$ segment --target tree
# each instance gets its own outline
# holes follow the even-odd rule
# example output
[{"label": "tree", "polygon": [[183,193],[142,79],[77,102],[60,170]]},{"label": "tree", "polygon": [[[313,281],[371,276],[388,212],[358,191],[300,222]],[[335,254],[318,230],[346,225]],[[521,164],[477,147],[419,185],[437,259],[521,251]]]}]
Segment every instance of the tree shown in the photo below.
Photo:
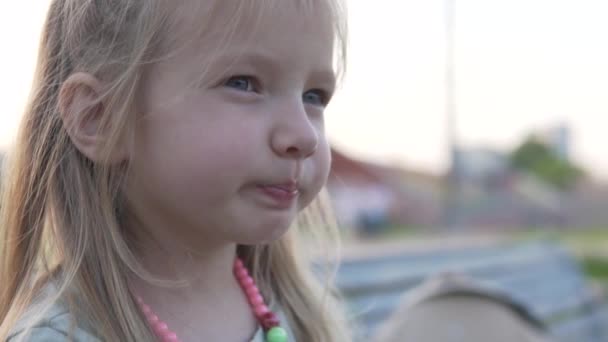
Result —
[{"label": "tree", "polygon": [[540,179],[562,190],[569,190],[581,179],[586,175],[583,169],[567,160],[561,158],[546,144],[532,136],[528,138],[512,152],[510,158],[511,164],[514,169],[528,172],[536,176]]}]

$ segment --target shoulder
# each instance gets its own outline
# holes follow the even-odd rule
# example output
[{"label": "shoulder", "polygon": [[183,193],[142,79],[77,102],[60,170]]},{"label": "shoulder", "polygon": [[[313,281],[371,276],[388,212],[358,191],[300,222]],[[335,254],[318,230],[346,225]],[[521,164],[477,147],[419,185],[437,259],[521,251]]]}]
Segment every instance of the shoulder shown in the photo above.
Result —
[{"label": "shoulder", "polygon": [[[60,301],[56,302],[45,311],[42,307],[41,301],[35,301],[26,311],[11,331],[5,342],[12,342],[31,341],[36,342],[47,341],[51,342],[58,341],[93,342],[101,341],[92,334],[77,326],[75,318]],[[43,294],[40,299],[44,301],[45,297],[53,295],[54,288],[48,285],[42,292]]]},{"label": "shoulder", "polygon": [[7,338],[7,342],[31,341],[36,342],[48,341],[51,342],[59,341],[92,342],[99,342],[100,340],[93,335],[82,329],[74,325],[74,319],[68,312],[64,311],[58,312],[54,307],[52,312],[37,323],[30,327],[24,324],[17,326]]}]

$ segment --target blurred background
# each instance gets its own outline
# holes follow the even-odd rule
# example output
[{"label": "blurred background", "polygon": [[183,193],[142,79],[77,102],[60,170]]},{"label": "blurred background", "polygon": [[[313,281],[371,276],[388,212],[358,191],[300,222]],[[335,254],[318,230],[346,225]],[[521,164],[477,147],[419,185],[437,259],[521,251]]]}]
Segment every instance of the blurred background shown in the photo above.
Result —
[{"label": "blurred background", "polygon": [[591,276],[608,277],[608,154],[606,150],[605,127],[608,102],[608,2],[592,0],[401,0],[378,0],[373,2],[349,0],[350,44],[348,69],[341,89],[327,112],[328,133],[334,146],[334,165],[329,187],[341,225],[353,242],[398,240],[412,248],[420,248],[437,239],[439,244],[454,240],[464,244],[507,239],[532,239],[540,237],[558,239],[568,245],[583,262]]},{"label": "blurred background", "polygon": [[[333,147],[333,166],[328,187],[345,241],[344,255],[352,259],[389,253],[412,253],[481,248],[539,240],[553,240],[573,254],[589,281],[604,287],[608,282],[608,158],[605,127],[608,103],[608,2],[600,0],[348,0],[350,32],[347,72],[340,89],[326,113],[327,131]],[[0,150],[6,150],[13,139],[31,81],[39,32],[49,0],[1,1],[0,7],[1,76]]]}]

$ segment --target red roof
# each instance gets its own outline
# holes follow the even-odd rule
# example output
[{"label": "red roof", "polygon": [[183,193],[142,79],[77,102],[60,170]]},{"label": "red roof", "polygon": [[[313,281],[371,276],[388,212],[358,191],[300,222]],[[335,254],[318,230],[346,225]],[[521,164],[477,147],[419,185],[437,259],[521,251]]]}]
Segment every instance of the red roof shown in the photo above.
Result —
[{"label": "red roof", "polygon": [[350,158],[334,149],[331,150],[332,158],[332,162],[330,178],[338,178],[341,180],[355,181],[361,183],[384,183],[382,178],[375,171],[375,167],[370,164]]}]

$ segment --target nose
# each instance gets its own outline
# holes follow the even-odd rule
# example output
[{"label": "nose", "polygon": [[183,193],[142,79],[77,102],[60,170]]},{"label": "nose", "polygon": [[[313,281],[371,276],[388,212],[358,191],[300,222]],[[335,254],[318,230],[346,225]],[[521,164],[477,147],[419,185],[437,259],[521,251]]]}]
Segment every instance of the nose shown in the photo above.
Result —
[{"label": "nose", "polygon": [[280,118],[277,122],[271,138],[271,145],[274,152],[278,155],[284,158],[299,159],[304,159],[314,154],[317,149],[319,141],[318,131],[311,121],[303,105],[291,105],[289,109],[283,109],[277,114]]}]

